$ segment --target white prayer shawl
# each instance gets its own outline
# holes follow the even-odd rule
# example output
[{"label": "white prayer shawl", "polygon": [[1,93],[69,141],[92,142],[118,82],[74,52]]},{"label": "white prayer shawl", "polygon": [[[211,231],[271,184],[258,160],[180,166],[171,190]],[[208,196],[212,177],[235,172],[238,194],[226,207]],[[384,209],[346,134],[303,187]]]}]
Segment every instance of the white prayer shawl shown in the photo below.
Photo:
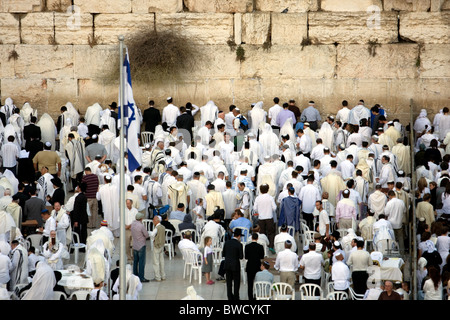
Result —
[{"label": "white prayer shawl", "polygon": [[334,131],[334,137],[333,142],[334,140],[333,147],[333,151],[335,151],[335,153],[338,149],[339,151],[338,146],[342,144],[345,146],[347,141],[348,133],[347,131],[342,129],[343,128],[339,128]]},{"label": "white prayer shawl", "polygon": [[36,268],[36,272],[32,280],[32,284],[31,288],[27,291],[21,300],[41,300],[46,301],[53,300],[54,292],[53,288],[56,284],[56,280],[55,276],[54,271],[46,262],[42,261],[37,264]]},{"label": "white prayer shawl", "polygon": [[105,221],[108,221],[108,225],[109,229],[113,232],[119,229],[120,225],[119,198],[119,192],[117,186],[111,183],[103,185],[99,187],[99,190],[97,194],[97,199],[102,201],[102,207]]},{"label": "white prayer shawl", "polygon": [[406,146],[402,143],[397,143],[392,149],[392,153],[396,156],[398,168],[399,170],[403,170],[408,176],[411,172],[411,151],[410,146]]},{"label": "white prayer shawl", "polygon": [[195,203],[196,200],[200,198],[204,199],[207,193],[207,191],[206,187],[203,183],[198,180],[194,179],[190,180],[187,184],[192,193],[190,197],[190,201],[189,208],[194,208],[196,204]]},{"label": "white prayer shawl", "polygon": [[66,245],[70,244],[70,242],[72,239],[72,230],[69,216],[64,208],[61,208],[55,218],[57,225],[56,231],[57,233],[57,237],[61,244]]},{"label": "white prayer shawl", "polygon": [[183,203],[186,209],[187,207],[188,209],[188,203],[187,198],[189,194],[190,197],[190,192],[188,187],[184,182],[180,181],[177,181],[168,186],[169,204],[175,211],[179,203]]},{"label": "white prayer shawl", "polygon": [[360,121],[364,118],[369,119],[371,118],[371,111],[363,105],[358,105],[354,107],[353,107],[350,112],[349,114],[348,123],[355,125],[360,125]]},{"label": "white prayer shawl", "polygon": [[448,114],[444,114],[440,117],[439,124],[439,139],[440,141],[444,140],[448,132],[450,132],[450,115]]},{"label": "white prayer shawl", "polygon": [[322,139],[322,143],[331,150],[332,150],[334,143],[334,131],[331,126],[328,122],[324,122],[321,126],[321,127],[318,133],[318,138],[320,138]]},{"label": "white prayer shawl", "polygon": [[216,120],[218,115],[218,108],[215,104],[214,101],[210,100],[204,106],[200,108],[201,118],[200,127],[206,126],[205,125],[207,121],[211,121],[213,124]]},{"label": "white prayer shawl", "polygon": [[353,132],[355,133],[352,133],[348,136],[346,144],[346,147],[348,147],[353,143],[354,143],[359,147],[363,146],[362,145],[362,140],[363,142],[362,135],[358,132],[359,133]]},{"label": "white prayer shawl", "polygon": [[104,129],[98,136],[98,143],[104,145],[107,152],[107,157],[110,159],[113,154],[114,142],[115,142],[116,134],[114,133],[109,129]]},{"label": "white prayer shawl", "polygon": [[13,196],[15,194],[19,191],[18,190],[19,181],[11,170],[7,169],[5,169],[2,176],[3,178],[7,179],[7,180],[9,183],[2,184],[4,183],[0,183],[0,185],[8,186],[10,189],[12,193]]},{"label": "white prayer shawl", "polygon": [[378,190],[376,190],[376,191],[369,195],[368,202],[368,208],[375,212],[374,217],[376,220],[380,214],[384,214],[384,210],[387,202],[387,198],[385,194],[382,192]]},{"label": "white prayer shawl", "polygon": [[111,116],[111,110],[107,108],[103,110],[102,115],[100,121],[100,127],[102,127],[104,125],[108,125],[108,129],[113,132],[116,132],[117,127],[115,119]]},{"label": "white prayer shawl", "polygon": [[1,208],[0,215],[0,235],[5,235],[6,241],[10,237],[6,235],[12,230],[10,229],[16,227],[16,224],[11,214],[5,211],[6,208]]},{"label": "white prayer shawl", "polygon": [[24,126],[24,121],[20,114],[15,113],[11,115],[8,121],[8,123],[12,125],[14,129],[15,130],[17,143],[21,145],[22,143],[23,132]]},{"label": "white prayer shawl", "polygon": [[59,134],[60,146],[60,152],[64,152],[64,149],[66,144],[68,140],[68,134],[71,132],[72,122],[71,118],[67,117],[65,120],[64,126],[62,127]]},{"label": "white prayer shawl", "polygon": [[[289,139],[288,141],[295,145],[296,141],[296,136],[295,132],[293,128],[293,123],[292,118],[288,118],[285,122],[280,130],[280,139],[281,141],[281,137],[284,136],[289,135]],[[295,148],[291,150],[294,154],[295,156]]]},{"label": "white prayer shawl", "polygon": [[10,274],[10,287],[14,289],[17,284],[28,284],[28,253],[26,247],[25,249],[20,243],[17,247],[10,252],[11,259],[13,266],[13,268]]},{"label": "white prayer shawl", "polygon": [[71,102],[67,102],[65,106],[66,106],[67,110],[66,117],[70,118],[73,126],[78,126],[80,116],[77,110],[76,110]]},{"label": "white prayer shawl", "polygon": [[372,134],[372,128],[368,126],[363,126],[359,128],[358,132],[359,132],[361,136],[363,141],[366,141],[370,143]]},{"label": "white prayer shawl", "polygon": [[417,135],[418,134],[422,133],[425,129],[425,126],[431,127],[431,122],[427,117],[427,111],[424,109],[422,109],[419,115],[415,120],[413,128]]},{"label": "white prayer shawl", "polygon": [[222,193],[223,200],[225,208],[225,219],[231,219],[231,215],[235,210],[237,206],[237,197],[236,191],[230,188],[231,189],[226,189],[226,191]]},{"label": "white prayer shawl", "polygon": [[314,148],[317,144],[316,139],[317,141],[317,133],[311,129],[309,128],[311,127],[305,127],[303,130],[305,135],[309,136],[311,140],[311,148]]},{"label": "white prayer shawl", "polygon": [[84,171],[86,159],[85,161],[85,154],[84,141],[81,139],[73,139],[66,144],[65,148],[70,165],[69,174],[71,178],[75,178],[77,174]]},{"label": "white prayer shawl", "polygon": [[[396,144],[398,139],[401,138],[401,133],[393,126],[389,126],[387,130],[383,133],[386,135],[390,137],[394,145],[395,144]],[[390,150],[392,150],[391,148]]]},{"label": "white prayer shawl", "polygon": [[265,123],[266,123],[266,119],[267,113],[263,108],[263,103],[264,102],[260,101],[256,103],[251,111],[251,132],[252,132],[257,136],[259,128],[260,128],[260,124]]},{"label": "white prayer shawl", "polygon": [[50,173],[47,172],[38,179],[37,188],[39,190],[38,197],[44,201],[45,202],[47,202],[47,196],[52,196],[54,191],[53,183],[50,181],[54,178],[53,177]]},{"label": "white prayer shawl", "polygon": [[221,209],[225,209],[225,206],[223,198],[221,193],[217,191],[213,190],[211,190],[205,195],[204,204],[206,204],[206,217],[208,217],[212,215],[217,207]]},{"label": "white prayer shawl", "polygon": [[16,131],[13,125],[12,124],[8,124],[4,127],[3,136],[3,144],[6,144],[8,141],[8,137],[10,136],[14,136],[15,140],[14,139],[14,143],[21,151],[21,143],[20,136]]},{"label": "white prayer shawl", "polygon": [[264,126],[264,130],[263,131],[259,137],[259,141],[261,144],[263,155],[263,157],[267,156],[271,156],[275,154],[279,154],[279,146],[280,142],[278,136],[273,132],[272,128],[269,123],[268,125],[267,122]]},{"label": "white prayer shawl", "polygon": [[387,188],[387,182],[392,181],[396,182],[396,175],[393,167],[391,163],[387,163],[383,165],[380,171],[378,184],[381,184],[382,188]]},{"label": "white prayer shawl", "polygon": [[95,246],[89,250],[87,257],[87,266],[89,266],[85,272],[92,277],[93,282],[97,284],[105,280],[106,270],[106,263],[104,253],[100,252]]},{"label": "white prayer shawl", "polygon": [[336,207],[337,202],[336,198],[339,194],[339,192],[347,188],[342,178],[338,175],[332,172],[330,172],[327,176],[323,177],[320,182],[323,192],[328,192],[329,198],[328,198],[331,204],[335,207]]},{"label": "white prayer shawl", "polygon": [[434,117],[433,121],[434,133],[438,135],[439,135],[439,127],[440,119],[443,114],[443,109],[440,109],[440,110]]},{"label": "white prayer shawl", "polygon": [[92,124],[93,125],[100,126],[100,121],[101,113],[103,110],[100,104],[99,103],[95,103],[87,108],[85,115],[85,122],[88,126]]},{"label": "white prayer shawl", "polygon": [[0,112],[2,112],[5,114],[6,118],[6,123],[8,123],[9,116],[10,117],[13,113],[13,112],[16,107],[13,102],[13,100],[9,97],[5,99],[5,105],[0,108]]},{"label": "white prayer shawl", "polygon": [[55,124],[53,120],[49,114],[48,113],[44,113],[40,118],[40,119],[37,123],[37,124],[41,129],[41,140],[44,144],[49,141],[52,145],[51,150],[55,151],[55,141],[57,132]]}]

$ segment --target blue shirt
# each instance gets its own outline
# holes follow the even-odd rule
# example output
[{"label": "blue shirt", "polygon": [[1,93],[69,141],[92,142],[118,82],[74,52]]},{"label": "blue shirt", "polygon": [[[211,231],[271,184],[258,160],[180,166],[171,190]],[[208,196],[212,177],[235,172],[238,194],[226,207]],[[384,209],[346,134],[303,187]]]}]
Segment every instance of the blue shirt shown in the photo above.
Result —
[{"label": "blue shirt", "polygon": [[[252,222],[248,219],[244,217],[239,217],[238,219],[232,220],[229,226],[229,227],[232,231],[235,227],[244,227],[248,229],[250,233],[250,231],[252,228]],[[244,241],[247,241],[248,234],[244,234]]]},{"label": "blue shirt", "polygon": [[185,218],[186,213],[181,211],[175,210],[170,213],[169,219],[174,219],[181,220],[183,222],[184,220],[184,216]]},{"label": "blue shirt", "polygon": [[287,119],[292,118],[293,121],[292,122],[293,126],[296,122],[296,119],[295,114],[291,111],[287,109],[282,109],[284,110],[280,111],[277,117],[276,121],[278,126],[281,128],[284,124]]}]

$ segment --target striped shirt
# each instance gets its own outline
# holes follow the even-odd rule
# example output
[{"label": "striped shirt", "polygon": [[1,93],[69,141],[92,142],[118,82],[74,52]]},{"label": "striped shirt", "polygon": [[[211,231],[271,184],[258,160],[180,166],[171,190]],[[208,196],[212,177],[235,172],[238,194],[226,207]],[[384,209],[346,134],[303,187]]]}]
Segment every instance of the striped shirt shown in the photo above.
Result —
[{"label": "striped shirt", "polygon": [[99,185],[99,181],[97,175],[93,174],[83,175],[82,182],[86,182],[87,188],[85,194],[87,198],[96,198],[96,196],[98,189]]},{"label": "striped shirt", "polygon": [[1,147],[1,155],[3,162],[3,167],[10,168],[16,166],[18,157],[19,157],[19,150],[16,144],[12,143],[13,142],[8,142]]}]

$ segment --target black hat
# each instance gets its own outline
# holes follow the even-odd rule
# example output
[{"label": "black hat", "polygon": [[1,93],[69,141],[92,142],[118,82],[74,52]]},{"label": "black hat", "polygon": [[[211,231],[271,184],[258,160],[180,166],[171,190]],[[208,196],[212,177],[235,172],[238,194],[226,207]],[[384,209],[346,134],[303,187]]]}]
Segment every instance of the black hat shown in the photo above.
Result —
[{"label": "black hat", "polygon": [[62,186],[62,183],[60,179],[58,178],[54,178],[52,179],[51,180],[52,184],[58,187],[58,188]]},{"label": "black hat", "polygon": [[237,228],[235,228],[233,232],[233,236],[238,237],[236,236],[241,236],[243,235],[241,229]]},{"label": "black hat", "polygon": [[112,108],[110,109],[116,109],[117,107],[117,103],[116,102],[112,102],[109,106]]}]

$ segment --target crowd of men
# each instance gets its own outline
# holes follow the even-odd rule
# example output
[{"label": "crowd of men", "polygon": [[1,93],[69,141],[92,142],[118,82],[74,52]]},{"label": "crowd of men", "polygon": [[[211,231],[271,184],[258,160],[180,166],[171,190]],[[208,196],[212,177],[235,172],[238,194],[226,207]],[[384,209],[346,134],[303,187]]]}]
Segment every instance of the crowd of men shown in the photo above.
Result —
[{"label": "crowd of men", "polygon": [[[450,201],[449,165],[450,157],[450,116],[446,107],[430,121],[423,109],[413,124],[404,125],[394,117],[389,117],[380,104],[368,108],[362,99],[353,108],[344,100],[334,114],[322,119],[319,109],[312,100],[301,110],[293,100],[282,104],[277,97],[267,109],[262,101],[252,104],[245,114],[235,105],[220,108],[211,100],[201,108],[189,102],[178,107],[172,97],[168,97],[166,106],[158,109],[153,101],[137,115],[142,127],[139,136],[126,139],[139,139],[141,166],[130,172],[125,152],[124,168],[120,167],[120,125],[115,101],[105,109],[96,102],[81,115],[70,102],[61,108],[57,120],[46,114],[40,115],[27,103],[19,109],[9,97],[0,110],[1,122],[0,235],[4,244],[0,256],[9,258],[0,267],[0,280],[11,292],[17,284],[29,281],[27,272],[18,271],[28,253],[22,238],[32,231],[21,228],[22,223],[35,219],[46,250],[55,253],[55,243],[67,248],[72,240],[71,232],[78,233],[81,243],[88,244],[93,231],[108,230],[108,239],[119,238],[120,222],[119,202],[120,170],[124,171],[126,190],[127,261],[133,268],[129,270],[134,297],[142,282],[148,282],[143,273],[147,238],[151,238],[156,281],[164,281],[164,240],[160,234],[173,227],[173,220],[178,220],[173,239],[182,247],[191,239],[189,235],[180,240],[176,229],[193,229],[202,236],[197,246],[204,251],[209,237],[213,246],[222,246],[228,299],[239,299],[240,267],[235,264],[245,258],[248,264],[248,299],[254,299],[253,283],[266,277],[270,267],[280,272],[280,279],[294,287],[301,273],[303,282],[321,284],[325,274],[334,284],[334,290],[349,292],[350,286],[357,293],[373,299],[409,299],[408,283],[401,283],[397,293],[389,282],[368,286],[369,269],[394,252],[401,256],[411,252],[413,241],[419,244],[421,298],[443,300],[448,289],[448,269]],[[412,237],[412,208],[417,208],[417,240]],[[142,219],[153,219],[155,230],[147,233],[142,228]],[[255,251],[245,249],[253,242],[260,244],[265,254],[254,256]],[[44,260],[56,270],[62,268],[62,260],[48,257]],[[232,241],[247,243],[241,250],[233,250]],[[271,255],[276,255],[272,267],[266,259]],[[97,248],[101,257],[111,251]],[[106,274],[104,265],[97,274]],[[418,179],[411,180],[413,169]],[[98,258],[94,249],[92,260]],[[307,231],[312,231],[313,236],[307,237]],[[101,285],[96,281],[97,294]]]}]

